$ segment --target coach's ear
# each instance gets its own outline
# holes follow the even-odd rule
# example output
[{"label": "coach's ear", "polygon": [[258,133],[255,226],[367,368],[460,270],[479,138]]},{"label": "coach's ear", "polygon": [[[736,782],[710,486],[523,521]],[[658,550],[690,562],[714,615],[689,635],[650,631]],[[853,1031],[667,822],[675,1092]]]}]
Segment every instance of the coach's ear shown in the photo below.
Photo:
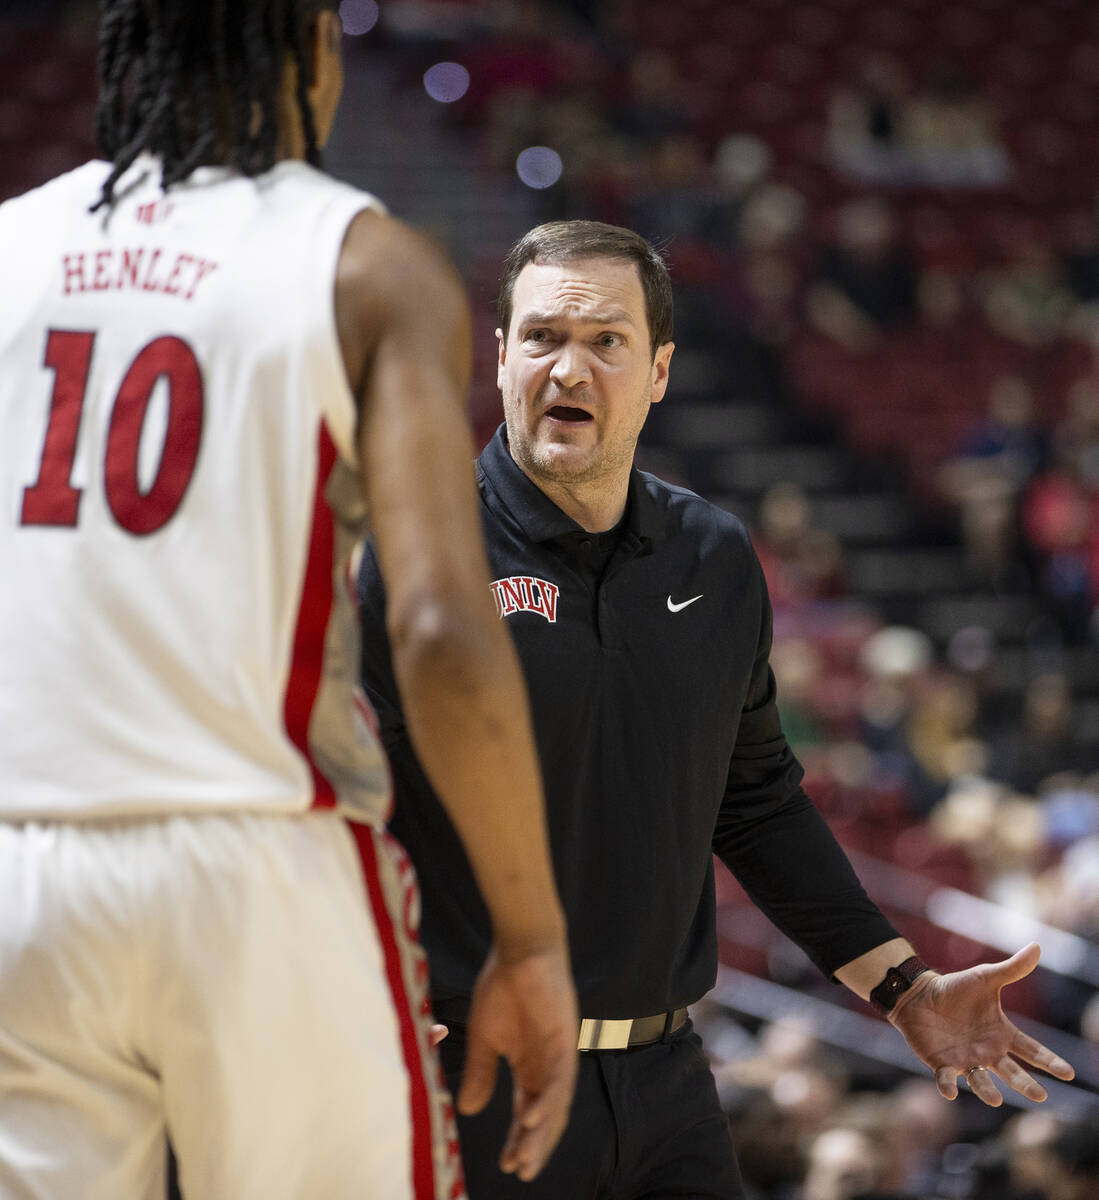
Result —
[{"label": "coach's ear", "polygon": [[504,388],[504,372],[506,361],[506,336],[501,328],[497,328],[495,332],[498,342],[498,362],[497,385],[499,391],[503,392]]},{"label": "coach's ear", "polygon": [[674,343],[669,341],[658,347],[654,356],[650,380],[650,403],[659,403],[663,398],[668,385],[670,359],[675,348]]}]

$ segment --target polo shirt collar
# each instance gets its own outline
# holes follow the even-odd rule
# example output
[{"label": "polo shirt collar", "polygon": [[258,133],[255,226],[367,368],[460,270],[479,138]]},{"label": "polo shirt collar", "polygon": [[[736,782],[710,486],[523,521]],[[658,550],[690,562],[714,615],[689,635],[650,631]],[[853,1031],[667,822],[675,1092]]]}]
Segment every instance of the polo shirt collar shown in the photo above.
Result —
[{"label": "polo shirt collar", "polygon": [[[478,458],[479,472],[518,523],[529,541],[538,544],[583,530],[581,526],[565,513],[528,478],[511,456],[507,444],[505,424],[501,424]],[[644,543],[662,537],[664,524],[660,510],[645,484],[644,476],[635,468],[630,472],[627,530]]]}]

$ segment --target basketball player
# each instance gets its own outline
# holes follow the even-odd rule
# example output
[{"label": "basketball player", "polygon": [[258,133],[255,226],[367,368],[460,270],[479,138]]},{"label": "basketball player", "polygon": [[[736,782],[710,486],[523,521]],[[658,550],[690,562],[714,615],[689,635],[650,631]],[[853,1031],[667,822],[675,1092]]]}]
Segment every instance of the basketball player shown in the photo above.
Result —
[{"label": "basketball player", "polygon": [[208,1200],[460,1197],[464,1195],[450,1103],[429,1040],[425,962],[414,941],[419,899],[407,858],[384,834],[389,772],[356,680],[354,585],[347,554],[366,508],[390,590],[388,622],[413,738],[471,856],[495,934],[473,1009],[474,1048],[457,1104],[472,1113],[492,1094],[500,1054],[518,1079],[501,1165],[525,1180],[538,1173],[565,1122],[574,1081],[577,1020],[521,675],[490,601],[463,410],[470,355],[466,299],[443,257],[366,195],[328,179],[315,168],[341,93],[339,16],[325,0],[106,0],[101,29],[99,132],[108,161],[90,163],[0,207],[0,1197],[130,1200],[163,1196],[166,1129],[178,1153],[183,1194]]}]

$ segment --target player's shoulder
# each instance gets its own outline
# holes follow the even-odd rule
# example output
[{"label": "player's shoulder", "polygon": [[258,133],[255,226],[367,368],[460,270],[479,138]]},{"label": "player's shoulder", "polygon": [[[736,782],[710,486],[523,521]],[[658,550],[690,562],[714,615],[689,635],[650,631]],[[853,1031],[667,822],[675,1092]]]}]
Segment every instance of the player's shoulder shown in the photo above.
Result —
[{"label": "player's shoulder", "polygon": [[464,321],[467,305],[464,288],[448,253],[435,239],[387,213],[366,209],[356,214],[348,226],[337,267],[337,303],[365,309],[369,316],[377,309],[434,314],[440,321],[447,312]]},{"label": "player's shoulder", "polygon": [[450,261],[446,252],[434,238],[382,210],[367,208],[358,213],[350,225],[344,249],[348,267],[372,274],[382,271],[399,279],[406,271],[449,265]]},{"label": "player's shoulder", "polygon": [[0,226],[11,230],[22,221],[32,219],[42,223],[57,209],[80,203],[89,208],[94,204],[110,169],[109,164],[100,160],[90,160],[31,189],[0,202]]},{"label": "player's shoulder", "polygon": [[383,202],[375,194],[334,177],[302,160],[284,158],[269,170],[255,179],[254,183],[260,194],[292,207],[296,206],[306,197],[316,198],[319,202],[343,206],[353,210],[359,209],[383,216],[388,212]]},{"label": "player's shoulder", "polygon": [[751,553],[751,544],[749,534],[742,520],[733,513],[709,501],[686,487],[666,481],[646,471],[638,470],[636,476],[648,504],[661,520],[666,534],[693,537],[703,544],[718,543],[727,548],[737,548]]}]

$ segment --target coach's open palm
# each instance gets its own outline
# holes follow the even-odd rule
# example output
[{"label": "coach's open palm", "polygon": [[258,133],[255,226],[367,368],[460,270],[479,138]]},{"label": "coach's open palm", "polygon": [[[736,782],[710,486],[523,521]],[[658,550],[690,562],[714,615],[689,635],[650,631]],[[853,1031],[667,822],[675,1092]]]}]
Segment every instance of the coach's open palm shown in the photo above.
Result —
[{"label": "coach's open palm", "polygon": [[505,962],[493,950],[484,966],[474,992],[467,1033],[466,1061],[457,1106],[467,1116],[482,1110],[495,1089],[499,1055],[508,1059],[514,1082],[512,1123],[500,1157],[500,1168],[528,1182],[541,1170],[559,1139],[568,1120],[577,1071],[578,1010],[565,950],[544,950]]},{"label": "coach's open palm", "polygon": [[1005,1016],[1000,1003],[1000,989],[1029,975],[1037,965],[1041,949],[1033,942],[1009,958],[997,964],[982,964],[952,974],[920,976],[890,1015],[890,1022],[898,1028],[915,1054],[934,1071],[938,1090],[950,1101],[958,1096],[957,1076],[964,1075],[974,1095],[992,1108],[1002,1104],[1002,1094],[993,1080],[994,1075],[1028,1099],[1039,1102],[1047,1098],[1045,1089],[1020,1065],[1020,1061],[1066,1081],[1074,1077],[1071,1065],[1019,1029]]}]

